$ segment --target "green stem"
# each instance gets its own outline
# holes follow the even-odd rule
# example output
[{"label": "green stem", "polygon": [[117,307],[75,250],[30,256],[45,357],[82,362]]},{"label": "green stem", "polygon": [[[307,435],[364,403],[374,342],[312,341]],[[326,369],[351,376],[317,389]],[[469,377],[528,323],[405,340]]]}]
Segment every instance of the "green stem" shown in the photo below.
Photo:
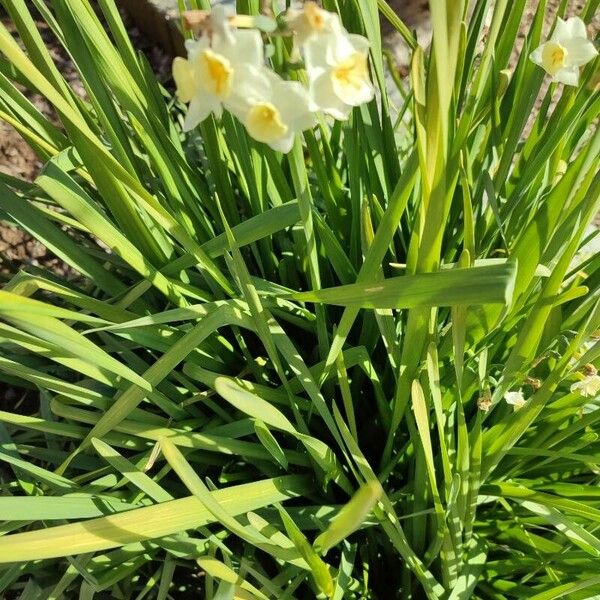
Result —
[{"label": "green stem", "polygon": [[[313,201],[308,179],[301,138],[297,137],[289,156],[289,160],[294,190],[297,197],[301,221],[305,235],[309,277],[311,288],[317,290],[321,289],[321,281],[317,249],[312,216],[312,207]],[[315,309],[317,321],[317,330],[319,353],[321,359],[326,359],[329,347],[327,331],[327,324],[325,307],[321,304],[316,304]]]}]

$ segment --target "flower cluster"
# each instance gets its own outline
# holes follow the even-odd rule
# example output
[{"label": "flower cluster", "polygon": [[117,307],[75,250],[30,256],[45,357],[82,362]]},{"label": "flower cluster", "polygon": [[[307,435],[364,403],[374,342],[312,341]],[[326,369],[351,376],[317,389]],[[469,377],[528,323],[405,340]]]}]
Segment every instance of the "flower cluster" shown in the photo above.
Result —
[{"label": "flower cluster", "polygon": [[285,80],[266,66],[261,33],[255,29],[233,29],[223,7],[215,7],[210,16],[210,31],[205,33],[198,39],[187,43],[188,59],[176,58],[173,65],[173,74],[180,100],[190,105],[184,123],[185,130],[190,130],[211,114],[220,117],[224,108],[236,116],[244,125],[251,136],[278,151],[289,152],[293,144],[295,134],[310,128],[315,124],[317,112],[321,111],[341,120],[348,118],[352,108],[369,101],[374,97],[374,89],[369,77],[368,60],[369,41],[362,36],[349,34],[342,26],[338,15],[321,9],[315,2],[305,2],[300,9],[290,9],[285,16],[286,27],[294,36],[294,55],[304,58],[308,82],[308,89],[298,82]]},{"label": "flower cluster", "polygon": [[550,39],[531,52],[530,58],[533,62],[544,68],[547,73],[552,76],[553,81],[574,86],[578,85],[579,77],[579,69],[588,62],[596,57],[598,53],[593,43],[588,40],[585,23],[578,17],[571,17],[565,21],[558,18],[554,31]]}]

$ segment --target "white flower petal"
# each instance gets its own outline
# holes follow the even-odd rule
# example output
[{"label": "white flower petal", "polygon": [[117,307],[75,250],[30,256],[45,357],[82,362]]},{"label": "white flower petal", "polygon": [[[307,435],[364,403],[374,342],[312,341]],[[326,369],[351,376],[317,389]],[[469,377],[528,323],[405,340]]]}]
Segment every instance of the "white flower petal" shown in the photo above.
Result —
[{"label": "white flower petal", "polygon": [[232,88],[232,92],[225,102],[225,107],[239,119],[244,122],[245,116],[250,107],[260,101],[271,101],[272,95],[272,81],[269,71],[265,68],[257,68],[248,66],[242,69],[238,68],[234,74],[234,79]]},{"label": "white flower petal", "polygon": [[310,92],[311,100],[317,108],[339,120],[346,120],[350,113],[351,107],[338,98],[333,89],[331,78],[329,72],[324,72],[311,81]]},{"label": "white flower petal", "polygon": [[329,52],[335,64],[343,61],[357,51],[354,46],[355,42],[354,37],[362,37],[346,34],[346,32],[336,34],[332,34],[329,36]]},{"label": "white flower petal", "polygon": [[290,18],[287,20],[288,26],[294,33],[294,45],[299,48],[302,48],[307,42],[315,37],[312,32],[311,29],[306,26],[304,15],[300,14]]},{"label": "white flower petal", "polygon": [[210,46],[210,42],[206,36],[204,36],[199,39],[195,40],[185,40],[185,46],[188,53],[188,57],[192,60],[198,55],[198,53],[204,50]]},{"label": "white flower petal", "polygon": [[579,392],[582,396],[587,397],[594,397],[600,394],[600,376],[596,375],[590,375],[579,381],[575,383],[570,386],[570,390],[572,393]]},{"label": "white flower petal", "polygon": [[342,25],[339,15],[336,13],[329,13],[328,27],[331,32],[335,34],[347,34],[347,32]]},{"label": "white flower petal", "polygon": [[562,27],[568,38],[587,38],[587,32],[585,24],[578,16],[568,18]]},{"label": "white flower petal", "polygon": [[238,30],[235,34],[234,55],[231,60],[237,63],[249,64],[256,67],[261,67],[264,63],[264,50],[263,42],[260,31],[253,29],[247,30]]},{"label": "white flower petal", "polygon": [[357,106],[370,101],[374,96],[374,89],[370,79],[368,63],[368,42],[363,36],[345,34],[330,34],[311,41],[306,48],[306,60],[310,83],[310,91],[311,99],[318,108],[338,119],[348,118],[352,106]]},{"label": "white flower petal", "polygon": [[287,153],[291,150],[296,133],[313,125],[315,116],[311,113],[308,93],[299,82],[284,80],[279,76],[266,68],[258,69],[247,67],[236,82],[236,91],[233,102],[228,101],[227,106],[245,126],[250,136],[259,141],[265,143],[275,150]]},{"label": "white flower petal", "polygon": [[570,37],[570,26],[568,26],[566,21],[559,17],[558,17],[550,40],[559,42]]},{"label": "white flower petal", "polygon": [[370,44],[369,40],[365,37],[361,35],[353,34],[349,34],[348,37],[355,51],[361,52],[362,53],[367,54],[370,48]]},{"label": "white flower petal", "polygon": [[184,121],[183,128],[184,131],[189,131],[193,129],[201,122],[208,117],[211,112],[216,111],[217,107],[220,108],[220,103],[213,97],[206,94],[200,94],[193,98],[190,104]]},{"label": "white flower petal", "polygon": [[187,60],[181,57],[176,57],[173,62],[172,70],[173,76],[176,86],[177,95],[181,101],[185,103],[190,102],[198,91],[198,85],[194,74],[194,70],[189,60]]},{"label": "white flower petal", "polygon": [[577,86],[579,81],[579,70],[576,66],[571,68],[565,68],[560,70],[553,75],[553,79],[555,82],[559,82],[566,85]]},{"label": "white flower petal", "polygon": [[530,53],[529,57],[531,61],[540,66],[542,66],[543,62],[542,58],[543,50],[546,45],[547,44],[542,44]]},{"label": "white flower petal", "polygon": [[507,404],[514,406],[515,410],[522,407],[526,402],[526,401],[521,390],[517,391],[513,391],[505,393],[504,398]]},{"label": "white flower petal", "polygon": [[261,72],[263,76],[268,78],[269,82],[269,87],[271,95],[274,93],[273,90],[277,85],[285,81],[281,76],[274,71],[269,68],[262,68]]},{"label": "white flower petal", "polygon": [[215,117],[215,118],[219,119],[222,117],[223,111],[223,104],[219,101],[215,101],[215,103],[212,109],[212,112]]},{"label": "white flower petal", "polygon": [[213,45],[218,42],[222,42],[230,44],[233,43],[233,31],[229,22],[229,17],[228,12],[224,5],[220,4],[213,7],[210,14],[211,25],[213,32]]},{"label": "white flower petal", "polygon": [[277,151],[284,153],[288,153],[292,149],[294,141],[295,136],[294,132],[290,130],[285,136],[268,144],[271,148]]},{"label": "white flower petal", "polygon": [[331,44],[333,40],[332,35],[325,35],[314,38],[308,41],[304,49],[305,55],[305,61],[306,67],[309,72],[314,69],[321,68],[326,68],[334,64],[331,48]]},{"label": "white flower petal", "polygon": [[327,11],[319,8],[317,4],[313,2],[308,2],[303,5],[289,9],[284,17],[288,27],[294,32],[294,42],[296,46],[302,47],[309,41],[330,33],[335,33],[343,31],[339,16],[337,13]]},{"label": "white flower petal", "polygon": [[308,93],[305,89],[299,82],[291,81],[280,81],[273,89],[273,98],[277,107],[281,114],[283,120],[292,130],[297,132],[311,128],[315,123],[315,115],[310,109],[310,105]]},{"label": "white flower petal", "polygon": [[287,124],[282,119],[282,115],[276,106],[272,103],[263,101],[256,104],[250,108],[245,117],[244,121],[248,134],[255,139],[259,141],[267,144],[276,149],[279,149],[281,141],[288,139],[290,135],[293,137],[294,133]]},{"label": "white flower petal", "polygon": [[374,89],[369,78],[369,74],[367,58],[364,54],[355,51],[351,56],[331,71],[332,84],[334,92],[341,101],[352,106],[358,106],[371,100],[374,96]]},{"label": "white flower petal", "polygon": [[290,29],[295,30],[300,24],[304,16],[301,7],[291,6],[285,13],[283,18],[285,22]]},{"label": "white flower petal", "polygon": [[567,51],[567,65],[571,67],[577,67],[582,66],[596,57],[598,53],[593,43],[584,38],[579,37],[566,40],[564,40],[563,44]]},{"label": "white flower petal", "polygon": [[188,39],[184,41],[184,45],[188,54],[188,55],[192,52],[193,52],[195,48],[198,43],[198,40]]},{"label": "white flower petal", "polygon": [[350,86],[345,86],[343,90],[334,88],[339,98],[345,103],[351,106],[359,106],[372,100],[374,96],[374,89],[369,80],[362,80],[359,84]]},{"label": "white flower petal", "polygon": [[231,63],[226,56],[211,49],[207,49],[197,56],[197,58],[194,63],[200,88],[211,94],[223,99],[230,95],[235,71]]}]

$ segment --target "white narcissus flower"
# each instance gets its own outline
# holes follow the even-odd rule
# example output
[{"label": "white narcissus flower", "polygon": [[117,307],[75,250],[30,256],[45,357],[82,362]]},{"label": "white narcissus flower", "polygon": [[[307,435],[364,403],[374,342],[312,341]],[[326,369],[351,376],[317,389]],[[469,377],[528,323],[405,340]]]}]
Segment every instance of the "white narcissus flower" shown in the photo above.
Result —
[{"label": "white narcissus flower", "polygon": [[262,38],[257,30],[231,30],[223,7],[218,6],[213,9],[211,15],[212,37],[204,36],[200,40],[187,42],[188,59],[176,58],[173,64],[173,74],[177,89],[177,95],[183,103],[190,103],[184,124],[184,130],[189,131],[206,118],[211,112],[218,117],[222,115],[223,104],[235,97],[237,88],[236,79],[248,68],[262,66],[264,59]]},{"label": "white narcissus flower", "polygon": [[575,392],[579,392],[582,396],[587,397],[595,397],[600,395],[600,375],[590,375],[583,378],[582,380],[575,383],[570,386],[570,391],[574,393]]},{"label": "white narcissus flower", "polygon": [[526,401],[521,390],[517,390],[519,391],[514,391],[505,393],[504,398],[507,403],[508,404],[513,406],[515,411],[519,409],[525,405]]},{"label": "white narcissus flower", "polygon": [[341,31],[342,28],[338,14],[321,9],[315,1],[307,1],[299,8],[291,8],[287,11],[285,19],[288,26],[294,33],[294,42],[297,47],[302,47],[309,40],[323,34]]},{"label": "white narcissus flower", "polygon": [[372,100],[374,96],[374,88],[369,77],[368,57],[369,41],[363,36],[338,32],[317,37],[308,41],[305,47],[305,59],[309,82],[309,90],[315,109],[321,110],[337,119],[343,120],[347,119],[352,108]]},{"label": "white narcissus flower", "polygon": [[244,124],[251,137],[268,145],[275,150],[286,153],[291,150],[296,133],[311,128],[315,123],[315,114],[311,111],[307,90],[298,82],[285,80],[266,68],[259,69],[251,67],[246,69],[236,82],[237,93],[227,104],[227,108]]},{"label": "white narcissus flower", "polygon": [[547,73],[551,75],[554,81],[573,86],[578,85],[579,75],[579,68],[594,58],[598,53],[593,43],[587,39],[587,34],[584,22],[578,17],[571,17],[565,21],[559,18],[551,38],[532,52],[529,57],[533,62],[544,68]]}]

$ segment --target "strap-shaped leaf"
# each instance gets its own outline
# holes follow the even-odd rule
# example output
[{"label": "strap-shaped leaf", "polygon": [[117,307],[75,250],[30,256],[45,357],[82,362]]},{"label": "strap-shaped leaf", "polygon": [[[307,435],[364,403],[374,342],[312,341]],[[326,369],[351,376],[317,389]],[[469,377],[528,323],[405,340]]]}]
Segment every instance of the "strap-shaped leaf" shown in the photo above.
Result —
[{"label": "strap-shaped leaf", "polygon": [[515,263],[508,262],[503,264],[452,270],[442,270],[437,272],[389,278],[379,282],[359,283],[320,290],[316,290],[294,294],[290,297],[298,301],[331,304],[356,308],[381,309],[397,309],[422,307],[497,304],[509,305],[511,301],[516,269]]},{"label": "strap-shaped leaf", "polygon": [[[59,557],[109,549],[144,540],[149,540],[209,524],[217,519],[196,496],[189,497],[95,519],[0,537],[0,563],[8,563]],[[309,491],[310,485],[305,477],[298,476],[288,476],[249,483],[209,493],[231,515],[238,515],[286,500]]]}]

